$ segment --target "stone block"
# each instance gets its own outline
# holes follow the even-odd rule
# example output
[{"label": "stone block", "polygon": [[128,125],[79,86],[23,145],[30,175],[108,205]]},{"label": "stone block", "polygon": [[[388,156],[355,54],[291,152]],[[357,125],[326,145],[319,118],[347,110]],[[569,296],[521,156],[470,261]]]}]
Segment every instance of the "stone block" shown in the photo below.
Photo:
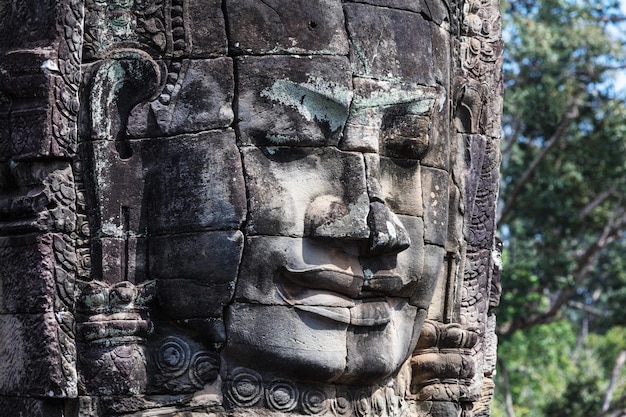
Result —
[{"label": "stone block", "polygon": [[446,8],[447,3],[441,0],[360,0],[348,0],[345,2],[364,3],[389,8],[410,11],[424,15],[438,25],[445,21],[449,21],[449,15],[447,7]]},{"label": "stone block", "polygon": [[176,57],[207,57],[226,54],[226,28],[220,0],[203,1],[199,0],[173,0],[169,2],[122,2],[111,5],[103,5],[99,2],[91,1],[86,3],[85,22],[85,55],[87,59],[101,58],[114,48],[130,44],[139,44],[157,56],[169,58]]},{"label": "stone block", "polygon": [[[344,6],[349,37],[351,42],[350,55],[351,66],[354,73],[360,76],[382,79],[401,79],[431,86],[435,85],[435,68],[440,64],[435,59],[433,48],[434,39],[432,24],[420,14],[407,11],[388,8],[382,8],[366,4],[348,3]],[[416,32],[421,38],[415,39]]]},{"label": "stone block", "polygon": [[324,54],[347,55],[347,41],[341,0],[295,0],[290,2],[288,7],[276,0],[259,1],[251,0],[227,0],[226,5],[229,25],[230,41],[230,48],[237,53],[252,54]]},{"label": "stone block", "polygon": [[204,344],[200,342],[188,333],[181,333],[179,329],[160,326],[166,323],[159,323],[158,329],[149,345],[150,354],[148,358],[148,374],[151,381],[148,390],[151,394],[161,394],[174,395],[182,392],[189,393],[202,389],[205,384],[212,383],[217,379],[220,367],[219,355],[214,348],[216,342]]},{"label": "stone block", "polygon": [[[58,28],[55,24],[56,20],[59,19],[61,11],[54,8],[55,0],[44,0],[31,5],[27,5],[17,0],[9,0],[0,3],[0,48],[4,51],[20,48],[20,49],[35,48],[50,45],[58,38]],[[30,24],[23,24],[26,22]]]},{"label": "stone block", "polygon": [[424,206],[425,242],[437,245],[444,246],[447,240],[448,226],[449,190],[449,174],[445,171],[438,169],[422,166],[421,169],[422,197]]},{"label": "stone block", "polygon": [[431,115],[430,134],[430,141],[429,150],[422,159],[422,164],[440,169],[449,170],[451,156],[451,143],[454,139],[452,132],[450,110],[448,102],[451,98],[450,77],[451,60],[449,53],[450,34],[446,30],[437,27],[433,28],[434,46],[433,52],[439,65],[435,68],[434,72],[437,82],[441,87],[438,88],[439,97]]},{"label": "stone block", "polygon": [[47,399],[16,397],[6,397],[0,396],[0,408],[4,416],[17,416],[40,417],[66,417],[65,411],[67,408],[66,401],[58,399]]},{"label": "stone block", "polygon": [[151,235],[188,231],[237,229],[245,218],[246,208],[245,189],[239,152],[235,144],[235,136],[233,131],[214,131],[204,133],[174,137],[167,139],[155,139],[144,141],[142,148],[144,165],[147,169],[143,204],[147,205],[148,229]]},{"label": "stone block", "polygon": [[130,396],[144,393],[147,385],[146,356],[144,347],[137,343],[127,342],[126,343],[92,344],[82,347],[79,352],[78,363],[80,369],[79,376],[79,385],[81,394],[90,395],[113,395]]},{"label": "stone block", "polygon": [[408,304],[406,300],[396,300],[388,301],[391,306],[391,321],[385,325],[365,327],[352,327],[347,339],[347,364],[345,372],[337,382],[343,383],[362,385],[372,384],[395,372],[410,355],[416,344],[420,327],[416,327],[416,322],[418,309]]},{"label": "stone block", "polygon": [[340,145],[340,149],[376,153],[395,158],[421,160],[430,151],[435,119],[434,113],[441,110],[441,106],[445,103],[445,90],[439,87],[429,87],[419,83],[388,79],[383,80],[355,77],[353,81],[354,93],[349,116]]},{"label": "stone block", "polygon": [[236,62],[238,77],[238,92],[237,103],[241,141],[245,144],[295,146],[313,146],[336,145],[346,122],[352,94],[352,81],[347,58],[326,56],[281,56],[253,57],[247,56],[238,58]]},{"label": "stone block", "polygon": [[368,189],[370,196],[375,195],[379,195],[393,212],[399,215],[407,215],[411,216],[422,217],[424,212],[422,197],[422,192],[419,162],[414,160],[394,159],[370,154],[366,154],[365,159],[368,172]]},{"label": "stone block", "polygon": [[223,308],[230,300],[233,290],[233,283],[212,283],[204,284],[195,280],[183,279],[169,279],[159,281],[157,286],[159,307],[159,316],[166,318],[177,320],[191,318],[219,317],[223,315]]},{"label": "stone block", "polygon": [[[172,21],[177,23],[184,15],[187,40],[187,50],[190,50],[189,55],[193,57],[207,57],[217,55],[225,55],[227,51],[227,42],[225,21],[222,9],[222,0],[188,0],[184,1],[178,0],[172,2]],[[181,4],[183,8],[183,13],[179,13],[175,8],[177,4]]]},{"label": "stone block", "polygon": [[[447,283],[446,266],[444,261],[445,251],[442,247],[428,244],[424,246],[424,262],[423,277],[429,277],[429,283],[422,284],[410,300],[411,304],[428,311],[429,317],[442,317],[446,307],[446,302],[451,301],[446,297],[448,285],[453,283]],[[437,294],[437,298],[433,299],[433,294]]]},{"label": "stone block", "polygon": [[346,332],[347,324],[330,320],[312,313],[295,309],[291,307],[253,304],[235,303],[229,307],[226,323],[227,327],[227,341],[224,354],[229,371],[233,365],[249,367],[261,371],[291,376],[301,380],[332,381],[342,373],[346,364]]},{"label": "stone block", "polygon": [[111,284],[117,283],[123,281],[129,281],[137,283],[144,281],[147,275],[147,264],[146,239],[132,237],[120,238],[104,237],[106,238],[93,239],[91,257],[93,278]]},{"label": "stone block", "polygon": [[145,167],[146,163],[143,157],[143,143],[138,141],[126,142],[108,140],[87,142],[81,148],[81,152],[84,158],[90,162],[91,174],[89,179],[93,188],[92,202],[94,213],[97,217],[97,228],[93,231],[95,235],[114,238],[123,238],[130,233],[136,236],[145,236],[146,232],[144,195]]},{"label": "stone block", "polygon": [[234,86],[233,63],[231,58],[201,59],[173,61],[168,64],[164,89],[156,100],[141,104],[134,108],[129,116],[128,127],[129,134],[134,137],[152,137],[164,135],[173,135],[229,127],[233,120],[232,104],[234,95]]},{"label": "stone block", "polygon": [[72,382],[72,369],[64,368],[63,357],[63,350],[69,346],[62,346],[60,335],[60,328],[52,312],[38,314],[0,314],[0,353],[4,359],[0,365],[0,395],[12,395],[26,397],[63,397],[76,391],[69,386]]},{"label": "stone block", "polygon": [[192,234],[167,235],[150,239],[150,268],[152,278],[157,279],[157,290],[160,314],[165,319],[172,320],[223,316],[223,308],[230,300],[234,291],[243,245],[243,235],[238,231],[232,232],[208,232]]},{"label": "stone block", "polygon": [[243,155],[250,212],[246,228],[250,234],[257,234],[301,237],[305,235],[344,239],[364,239],[368,237],[369,231],[366,221],[369,208],[369,199],[367,194],[364,163],[361,154],[340,151],[333,147],[315,148],[271,147],[259,149],[255,148],[243,148]]},{"label": "stone block", "polygon": [[148,343],[152,350],[160,340],[164,339],[169,335],[173,335],[180,334],[193,340],[208,349],[209,347],[214,348],[221,346],[226,340],[225,326],[223,318],[211,317],[206,318],[189,318],[177,320],[164,321],[154,320],[154,334],[149,338]]},{"label": "stone block", "polygon": [[53,251],[53,240],[52,235],[27,235],[25,236],[12,236],[0,238],[0,257],[2,264],[0,271],[0,314],[35,313],[41,313],[53,310],[56,290],[56,285],[54,271],[55,261]]},{"label": "stone block", "polygon": [[243,248],[243,234],[239,231],[210,231],[208,232],[176,234],[150,237],[150,273],[152,279],[190,279],[206,284],[235,282]]}]

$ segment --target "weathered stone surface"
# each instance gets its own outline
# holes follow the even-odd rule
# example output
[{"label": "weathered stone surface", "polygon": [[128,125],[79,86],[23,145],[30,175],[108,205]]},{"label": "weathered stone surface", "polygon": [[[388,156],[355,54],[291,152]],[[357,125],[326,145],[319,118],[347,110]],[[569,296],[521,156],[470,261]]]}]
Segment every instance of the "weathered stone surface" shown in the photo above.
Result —
[{"label": "weathered stone surface", "polygon": [[239,126],[241,139],[245,144],[276,146],[320,146],[337,144],[347,118],[352,94],[352,83],[348,60],[344,57],[329,57],[277,56],[257,57],[245,56],[236,59],[238,91],[237,101]]},{"label": "weathered stone surface", "polygon": [[206,346],[184,333],[178,333],[170,327],[163,327],[155,336],[150,346],[152,356],[148,358],[151,383],[149,390],[152,394],[166,394],[191,393],[203,388],[205,384],[213,383],[218,377],[220,356],[214,349],[207,350]]},{"label": "weathered stone surface", "polygon": [[429,302],[429,293],[425,289],[432,284],[432,276],[423,275],[424,257],[423,233],[424,229],[422,218],[399,215],[398,218],[402,223],[410,239],[411,243],[408,248],[396,254],[379,254],[379,256],[365,256],[361,259],[367,278],[365,292],[371,290],[380,294],[393,294],[405,297],[418,294],[426,298],[425,302]]},{"label": "weathered stone surface", "polygon": [[0,395],[8,396],[57,397],[65,396],[66,376],[63,371],[61,363],[62,347],[59,341],[58,333],[60,329],[53,312],[38,314],[0,314],[0,352],[4,359],[0,367]]},{"label": "weathered stone surface", "polygon": [[0,268],[0,314],[35,313],[41,313],[52,311],[56,294],[54,271],[54,256],[52,252],[52,235],[42,236],[30,235],[28,236],[6,237],[0,238],[0,259],[2,259],[2,268]]},{"label": "weathered stone surface", "polygon": [[146,279],[147,273],[146,243],[146,238],[138,238],[126,236],[121,238],[107,237],[92,240],[92,252],[95,256],[91,265],[94,272],[92,277],[109,283],[115,283],[130,279],[136,282],[140,282]]},{"label": "weathered stone surface", "polygon": [[64,0],[36,3],[10,0],[0,5],[0,349],[5,359],[0,368],[0,402],[15,415],[100,417],[109,416],[363,416],[470,417],[472,407],[484,417],[493,391],[495,327],[491,309],[497,304],[499,272],[493,251],[502,50],[497,0],[463,3],[450,0],[260,0]]},{"label": "weathered stone surface", "polygon": [[444,171],[427,167],[421,167],[422,197],[424,204],[425,241],[429,243],[444,246],[446,242],[446,238],[448,229],[448,212],[449,192],[448,188],[449,184],[448,173]]},{"label": "weathered stone surface", "polygon": [[93,0],[88,0],[84,2],[86,7],[85,20],[84,51],[86,59],[102,58],[110,51],[119,45],[142,44],[152,53],[161,57],[206,57],[225,53],[226,47],[225,23],[219,0],[201,1],[197,0],[164,2],[160,1],[148,2],[119,2],[111,5]]},{"label": "weathered stone surface", "polygon": [[82,393],[89,395],[135,395],[143,393],[147,382],[145,353],[142,347],[132,344],[114,345],[108,346],[94,346],[82,349],[78,365],[81,371],[81,378],[79,386]]},{"label": "weathered stone surface", "polygon": [[440,302],[442,305],[447,301],[445,297],[433,301],[433,295],[439,285],[449,285],[446,281],[445,273],[449,272],[444,268],[444,258],[445,252],[443,248],[434,245],[426,244],[424,247],[424,256],[423,277],[428,277],[429,281],[424,285],[420,286],[420,291],[416,292],[411,301],[413,305],[428,310],[431,305],[439,308]]},{"label": "weathered stone surface", "polygon": [[[344,383],[368,385],[380,380],[381,375],[388,376],[397,371],[410,353],[417,339],[418,333],[414,330],[420,327],[418,324],[425,319],[425,311],[419,312],[417,308],[408,305],[405,300],[396,300],[390,304],[391,312],[391,320],[387,325],[370,327],[362,326],[354,326],[348,334],[348,346],[346,370],[338,381]],[[413,335],[409,337],[398,337],[398,334]]]},{"label": "weathered stone surface", "polygon": [[277,306],[257,304],[235,303],[229,307],[227,318],[227,331],[229,339],[225,351],[225,357],[236,364],[254,369],[263,370],[273,374],[284,374],[299,379],[305,380],[331,382],[340,376],[344,371],[346,363],[346,331],[348,324],[326,318],[315,313],[297,309],[289,306]]},{"label": "weathered stone surface", "polygon": [[380,178],[380,193],[386,203],[393,212],[406,215],[423,217],[424,211],[422,196],[422,188],[419,162],[411,160],[405,160],[382,157],[371,157],[366,155],[366,163],[368,167],[372,172],[368,177]]},{"label": "weathered stone surface", "polygon": [[[346,3],[344,7],[349,37],[352,42],[350,50],[350,60],[353,71],[360,76],[384,79],[392,78],[421,83],[427,85],[434,85],[439,65],[433,51],[433,25],[420,14],[407,11],[390,9],[355,3]],[[420,33],[420,42],[415,42],[413,38],[414,33]]]},{"label": "weathered stone surface", "polygon": [[[327,251],[327,242],[311,239],[271,236],[254,236],[247,239],[235,296],[236,299],[252,303],[287,305],[301,304],[338,306],[341,296],[328,294],[329,290],[343,294],[357,295],[363,284],[363,271],[356,258],[358,254],[358,248],[355,244],[351,254],[348,248]],[[313,290],[320,289],[320,291],[307,291],[300,286],[308,281]],[[345,299],[343,305],[347,309],[355,303]],[[331,269],[337,273],[326,273],[325,269]],[[315,272],[319,277],[312,276]]]},{"label": "weathered stone surface", "polygon": [[437,1],[433,0],[363,0],[349,0],[346,2],[362,3],[397,9],[411,11],[416,13],[420,13],[428,17],[429,20],[433,20],[435,23],[440,24],[449,19],[448,2]]},{"label": "weathered stone surface", "polygon": [[193,133],[205,130],[229,127],[233,120],[232,100],[234,92],[233,61],[229,58],[175,61],[170,63],[164,75],[165,85],[157,100],[141,104],[134,108],[130,114],[128,124],[128,131],[130,135],[136,137],[171,135],[187,133]]},{"label": "weathered stone surface", "polygon": [[[2,72],[0,76],[0,85],[3,91],[4,105],[10,104],[10,111],[6,116],[8,132],[2,138],[3,146],[9,153],[3,153],[4,158],[11,157],[15,160],[49,157],[62,157],[74,154],[76,143],[76,127],[68,120],[75,117],[78,104],[75,91],[67,85],[66,80],[58,70],[56,60],[57,56],[49,50],[41,48],[33,50],[18,49],[4,53],[0,65]],[[15,8],[22,9],[22,5]]]},{"label": "weathered stone surface", "polygon": [[63,400],[58,400],[42,399],[23,397],[10,397],[0,396],[0,407],[7,416],[15,416],[26,415],[30,417],[65,417],[67,408]]},{"label": "weathered stone surface", "polygon": [[[186,41],[186,49],[192,57],[205,57],[224,54],[227,47],[226,26],[220,0],[191,0],[178,3],[183,8],[182,13],[177,9],[177,2],[173,0],[171,12],[173,25],[180,24],[183,16],[188,19],[185,29]],[[176,32],[173,29],[172,34],[175,39]],[[172,40],[175,44],[177,39]]]},{"label": "weathered stone surface", "polygon": [[300,237],[305,235],[349,239],[366,239],[369,235],[366,220],[369,209],[363,158],[360,154],[340,151],[332,147],[310,148],[284,147],[269,147],[265,148],[243,148],[242,153],[248,191],[249,215],[247,226],[248,233],[253,234],[296,236]]},{"label": "weathered stone surface", "polygon": [[273,0],[259,2],[251,0],[228,0],[226,4],[230,32],[229,46],[233,52],[248,54],[278,54],[282,53],[299,54],[326,54],[347,55],[347,40],[342,10],[342,2],[338,0],[298,0],[290,2],[289,7],[279,1]]},{"label": "weathered stone surface", "polygon": [[216,131],[168,139],[155,139],[144,143],[142,151],[145,164],[148,168],[147,178],[143,185],[146,191],[144,196],[148,214],[148,228],[151,234],[159,234],[184,230],[189,231],[207,229],[212,230],[237,229],[246,214],[245,191],[240,157],[235,144],[234,132],[230,131],[221,132]]},{"label": "weathered stone surface", "polygon": [[231,298],[234,290],[243,244],[243,237],[240,231],[234,232],[207,232],[195,234],[173,235],[151,238],[150,243],[150,263],[151,277],[158,280],[157,291],[160,309],[166,318],[175,319],[214,317],[221,316],[224,307]]}]

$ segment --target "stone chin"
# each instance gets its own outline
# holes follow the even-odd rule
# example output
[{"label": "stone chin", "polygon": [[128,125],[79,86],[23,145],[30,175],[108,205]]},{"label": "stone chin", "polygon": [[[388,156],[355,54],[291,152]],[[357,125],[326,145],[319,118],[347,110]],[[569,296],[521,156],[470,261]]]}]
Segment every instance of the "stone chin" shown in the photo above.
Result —
[{"label": "stone chin", "polygon": [[389,320],[363,320],[364,325],[347,324],[340,313],[334,318],[329,312],[334,307],[322,306],[294,306],[235,303],[228,309],[226,318],[228,339],[224,352],[228,371],[241,366],[262,372],[268,378],[282,377],[308,383],[334,383],[352,385],[368,385],[380,382],[396,373],[414,349],[426,312],[410,305],[404,300],[395,297],[364,302],[377,304],[376,310],[387,309]]}]

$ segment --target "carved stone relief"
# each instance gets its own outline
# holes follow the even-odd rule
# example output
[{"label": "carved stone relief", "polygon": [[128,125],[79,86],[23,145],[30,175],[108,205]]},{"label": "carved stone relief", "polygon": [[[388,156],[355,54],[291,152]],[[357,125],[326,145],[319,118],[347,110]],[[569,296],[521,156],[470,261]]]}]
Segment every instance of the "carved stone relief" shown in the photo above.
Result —
[{"label": "carved stone relief", "polygon": [[0,346],[6,360],[0,366],[0,404],[15,415],[81,417],[128,416],[488,416],[495,362],[494,308],[499,296],[494,220],[497,180],[502,51],[497,0],[297,0],[60,0],[52,2],[9,1],[0,8]]}]

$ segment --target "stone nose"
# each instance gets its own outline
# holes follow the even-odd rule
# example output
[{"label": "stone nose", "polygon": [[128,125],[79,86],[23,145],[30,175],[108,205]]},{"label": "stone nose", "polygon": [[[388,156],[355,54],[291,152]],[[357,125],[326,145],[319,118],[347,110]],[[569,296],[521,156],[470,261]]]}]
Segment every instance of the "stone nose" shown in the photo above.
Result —
[{"label": "stone nose", "polygon": [[406,249],[410,246],[410,239],[407,231],[398,218],[383,202],[377,201],[372,201],[370,205],[367,222],[370,232],[368,240],[368,245],[364,255],[374,255],[393,254],[398,253]]},{"label": "stone nose", "polygon": [[310,237],[358,241],[362,248],[362,256],[386,255],[395,254],[408,248],[410,244],[408,233],[398,218],[386,205],[383,201],[376,200],[371,202],[369,197],[363,194],[356,203],[348,204],[339,197],[326,195],[316,198],[308,207],[305,218],[305,235]]}]

